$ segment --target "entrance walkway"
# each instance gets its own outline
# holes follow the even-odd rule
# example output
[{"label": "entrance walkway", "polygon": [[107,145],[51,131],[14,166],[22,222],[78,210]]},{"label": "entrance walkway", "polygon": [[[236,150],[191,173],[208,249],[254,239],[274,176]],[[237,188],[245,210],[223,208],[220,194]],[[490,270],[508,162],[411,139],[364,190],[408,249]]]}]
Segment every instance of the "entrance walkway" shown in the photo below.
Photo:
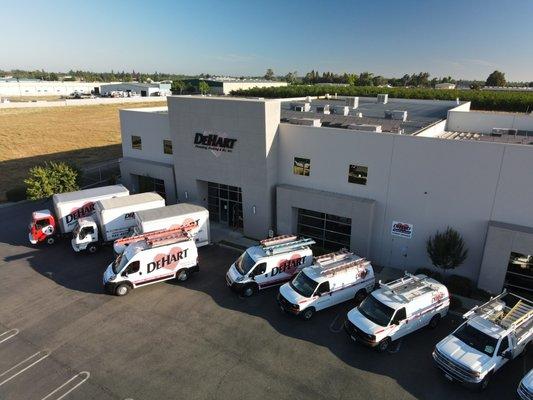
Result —
[{"label": "entrance walkway", "polygon": [[231,229],[226,225],[210,222],[211,238],[211,242],[239,249],[245,249],[249,247],[257,245],[258,241],[248,238],[244,237],[241,231]]}]

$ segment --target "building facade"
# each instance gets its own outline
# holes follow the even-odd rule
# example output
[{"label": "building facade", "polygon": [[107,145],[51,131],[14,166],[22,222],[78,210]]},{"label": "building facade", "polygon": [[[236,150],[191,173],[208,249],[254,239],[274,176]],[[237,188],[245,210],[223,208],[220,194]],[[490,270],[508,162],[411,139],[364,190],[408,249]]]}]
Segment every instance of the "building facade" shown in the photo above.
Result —
[{"label": "building facade", "polygon": [[[187,201],[208,207],[213,221],[241,230],[247,237],[262,238],[271,233],[295,233],[315,238],[320,247],[328,249],[349,248],[379,265],[412,271],[432,265],[426,253],[426,239],[449,226],[461,232],[469,252],[467,261],[453,272],[474,279],[485,291],[498,292],[504,284],[527,291],[531,283],[527,278],[533,246],[533,213],[530,209],[533,190],[533,147],[525,144],[533,138],[533,116],[519,116],[520,129],[513,130],[506,114],[489,113],[491,121],[483,124],[483,115],[469,110],[469,103],[393,99],[384,104],[374,99],[339,99],[327,100],[307,99],[251,99],[224,97],[170,96],[167,110],[121,110],[123,150],[121,169],[124,182],[134,191],[150,189],[149,181],[161,188],[169,202]],[[165,154],[164,140],[171,140],[172,154]],[[492,124],[497,133],[483,134],[487,124]],[[448,128],[469,127],[461,132],[449,131]],[[516,135],[500,134],[503,128]]]}]

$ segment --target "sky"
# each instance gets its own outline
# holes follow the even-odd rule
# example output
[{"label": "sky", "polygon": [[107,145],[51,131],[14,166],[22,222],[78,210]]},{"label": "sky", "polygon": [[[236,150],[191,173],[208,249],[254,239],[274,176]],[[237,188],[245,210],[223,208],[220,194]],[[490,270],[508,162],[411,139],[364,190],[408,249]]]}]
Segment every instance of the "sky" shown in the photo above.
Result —
[{"label": "sky", "polygon": [[387,77],[399,77],[407,73],[429,72],[432,77],[449,76],[466,79],[485,79],[495,68],[504,72],[508,81],[533,81],[533,0],[374,0],[368,1],[346,0],[210,0],[128,0],[46,0],[0,0],[0,13],[2,17],[0,47],[0,69],[41,69],[60,72],[70,70],[163,72],[189,74],[203,73],[238,76],[262,75],[271,67],[278,76],[294,70],[302,75],[311,70],[358,73],[368,71]]}]

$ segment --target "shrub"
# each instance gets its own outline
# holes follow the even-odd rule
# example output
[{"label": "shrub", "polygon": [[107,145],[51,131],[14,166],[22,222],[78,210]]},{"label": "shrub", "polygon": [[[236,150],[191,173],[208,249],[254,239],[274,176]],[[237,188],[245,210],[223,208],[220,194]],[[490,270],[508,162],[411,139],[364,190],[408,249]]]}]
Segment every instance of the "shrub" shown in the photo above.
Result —
[{"label": "shrub", "polygon": [[441,269],[445,272],[448,270],[454,269],[463,263],[467,257],[468,251],[465,247],[464,241],[461,235],[449,226],[443,233],[438,231],[435,235],[429,238],[426,243],[426,248],[428,255],[434,266]]},{"label": "shrub", "polygon": [[422,274],[423,274],[436,280],[443,283],[443,279],[442,274],[437,271],[433,270],[429,268],[420,268],[415,271],[415,275]]},{"label": "shrub", "polygon": [[52,162],[44,164],[44,166],[36,166],[30,169],[28,178],[24,181],[27,186],[26,194],[28,198],[34,200],[48,197],[56,193],[60,193],[74,191],[79,189],[79,173],[77,169],[63,162]]},{"label": "shrub", "polygon": [[446,281],[446,285],[449,291],[454,294],[465,297],[470,297],[474,285],[472,281],[468,278],[462,276],[456,275],[450,275]]},{"label": "shrub", "polygon": [[26,198],[26,186],[18,186],[16,187],[6,191],[6,196],[8,201],[11,202],[16,202],[27,199]]}]

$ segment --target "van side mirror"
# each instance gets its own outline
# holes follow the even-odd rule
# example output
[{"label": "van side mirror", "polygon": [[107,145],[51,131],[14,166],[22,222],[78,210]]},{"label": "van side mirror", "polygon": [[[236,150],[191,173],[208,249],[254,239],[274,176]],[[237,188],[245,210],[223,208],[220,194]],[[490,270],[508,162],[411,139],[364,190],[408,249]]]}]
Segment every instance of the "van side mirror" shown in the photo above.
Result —
[{"label": "van side mirror", "polygon": [[502,357],[506,359],[511,360],[512,358],[512,353],[510,349],[505,350],[502,354]]}]

